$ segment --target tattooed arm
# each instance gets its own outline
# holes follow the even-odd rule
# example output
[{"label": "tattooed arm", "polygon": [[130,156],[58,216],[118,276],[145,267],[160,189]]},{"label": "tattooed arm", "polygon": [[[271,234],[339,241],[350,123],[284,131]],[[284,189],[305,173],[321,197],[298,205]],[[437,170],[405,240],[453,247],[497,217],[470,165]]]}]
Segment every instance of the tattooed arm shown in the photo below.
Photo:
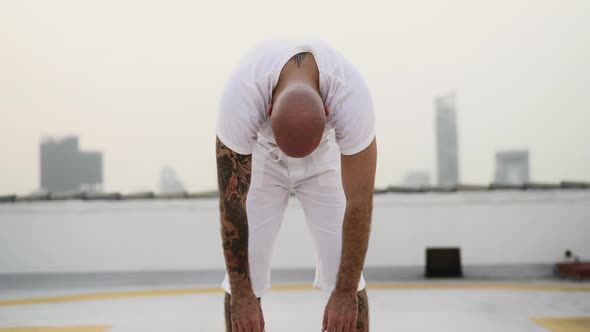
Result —
[{"label": "tattooed arm", "polygon": [[264,321],[259,303],[253,292],[250,278],[248,256],[248,226],[246,208],[246,200],[251,178],[251,164],[252,156],[238,154],[227,147],[217,138],[216,147],[218,178],[220,201],[219,205],[220,210],[222,245],[231,289],[231,313],[233,326],[232,331],[261,331],[264,327]]}]

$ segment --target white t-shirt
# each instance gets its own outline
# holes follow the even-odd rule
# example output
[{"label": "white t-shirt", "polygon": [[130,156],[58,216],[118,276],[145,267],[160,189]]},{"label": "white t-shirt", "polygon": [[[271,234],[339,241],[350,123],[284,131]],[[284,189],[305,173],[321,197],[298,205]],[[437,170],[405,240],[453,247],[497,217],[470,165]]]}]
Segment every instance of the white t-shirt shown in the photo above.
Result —
[{"label": "white t-shirt", "polygon": [[222,95],[218,116],[216,133],[220,140],[232,150],[240,154],[251,154],[260,135],[274,143],[274,140],[267,110],[272,100],[272,93],[277,84],[282,68],[295,55],[302,52],[309,52],[314,56],[319,72],[319,86],[322,99],[330,111],[323,139],[335,138],[342,154],[351,155],[364,150],[372,141],[375,136],[375,120],[372,99],[366,82],[356,68],[338,52],[326,43],[318,41],[273,40],[263,43],[254,48],[241,62],[231,76]]}]

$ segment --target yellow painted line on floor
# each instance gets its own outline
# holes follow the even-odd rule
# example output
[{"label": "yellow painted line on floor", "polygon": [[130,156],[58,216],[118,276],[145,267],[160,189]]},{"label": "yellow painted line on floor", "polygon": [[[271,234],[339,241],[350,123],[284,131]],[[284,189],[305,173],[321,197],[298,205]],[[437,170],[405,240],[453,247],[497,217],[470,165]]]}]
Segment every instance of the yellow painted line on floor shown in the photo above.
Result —
[{"label": "yellow painted line on floor", "polygon": [[66,327],[22,327],[4,328],[0,328],[0,332],[105,332],[113,327],[107,326],[68,326]]},{"label": "yellow painted line on floor", "polygon": [[370,289],[397,289],[420,290],[432,290],[441,289],[460,290],[464,289],[471,290],[504,290],[527,291],[541,291],[590,292],[590,285],[571,285],[549,284],[520,284],[516,283],[512,284],[504,283],[491,283],[487,284],[479,283],[436,283],[422,284],[420,283],[410,284],[370,283],[367,288]]},{"label": "yellow painted line on floor", "polygon": [[143,290],[133,291],[124,291],[82,294],[67,295],[35,298],[18,299],[12,300],[0,300],[0,306],[28,305],[33,304],[40,304],[57,303],[81,301],[116,299],[126,298],[147,297],[170,296],[215,293],[220,293],[224,291],[221,288],[215,287],[209,288],[198,288],[176,289]]},{"label": "yellow painted line on floor", "polygon": [[[385,290],[464,290],[505,290],[528,291],[555,291],[578,292],[590,292],[590,285],[571,285],[549,284],[520,284],[494,283],[490,284],[472,283],[370,283],[366,285],[368,290],[376,289]],[[312,286],[296,284],[290,285],[283,285],[273,286],[272,290],[290,291],[313,290]]]},{"label": "yellow painted line on floor", "polygon": [[586,332],[590,331],[590,317],[578,317],[558,318],[554,318],[544,317],[542,318],[531,318],[532,321],[545,328],[552,332]]},{"label": "yellow painted line on floor", "polygon": [[[0,300],[0,307],[5,306],[44,304],[83,301],[104,300],[128,298],[168,296],[191,295],[213,293],[223,293],[222,289],[218,287],[206,287],[200,288],[165,289],[151,290],[123,291],[80,294],[6,300]],[[496,284],[458,283],[372,283],[367,286],[369,290],[373,289],[388,290],[503,290],[526,291],[560,291],[583,292],[590,292],[590,285],[531,284],[506,284],[500,283]],[[277,291],[305,291],[314,289],[309,285],[291,284],[273,286],[272,290]]]}]

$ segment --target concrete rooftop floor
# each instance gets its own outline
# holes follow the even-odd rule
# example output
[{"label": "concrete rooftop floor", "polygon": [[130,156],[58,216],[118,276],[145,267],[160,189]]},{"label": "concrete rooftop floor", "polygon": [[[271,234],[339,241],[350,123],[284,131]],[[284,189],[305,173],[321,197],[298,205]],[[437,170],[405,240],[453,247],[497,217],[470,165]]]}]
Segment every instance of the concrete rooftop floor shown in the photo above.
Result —
[{"label": "concrete rooftop floor", "polygon": [[[534,281],[497,282],[459,281],[423,281],[390,283],[369,283],[368,291],[371,314],[371,331],[463,331],[540,332],[544,331],[565,332],[590,331],[590,284],[578,282]],[[202,285],[149,287],[138,285],[126,285],[93,287],[87,286],[48,288],[3,288],[0,294],[0,332],[104,332],[172,331],[176,332],[223,331],[223,292],[216,284]],[[275,287],[262,301],[268,331],[319,331],[327,295],[304,284],[282,284]]]}]

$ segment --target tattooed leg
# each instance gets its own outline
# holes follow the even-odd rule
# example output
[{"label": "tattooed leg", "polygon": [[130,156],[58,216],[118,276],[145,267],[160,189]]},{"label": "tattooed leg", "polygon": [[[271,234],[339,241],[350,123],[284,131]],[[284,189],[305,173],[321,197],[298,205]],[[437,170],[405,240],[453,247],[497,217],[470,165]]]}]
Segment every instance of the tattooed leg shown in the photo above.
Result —
[{"label": "tattooed leg", "polygon": [[225,294],[224,307],[225,316],[226,328],[226,332],[232,332],[231,312],[230,308],[231,300],[231,296],[230,294],[226,292]]},{"label": "tattooed leg", "polygon": [[[231,296],[230,294],[226,292],[225,294],[224,305],[225,318],[226,328],[226,332],[232,332],[231,310],[230,308],[231,302]],[[261,298],[258,298],[259,303],[261,302]]]},{"label": "tattooed leg", "polygon": [[356,327],[356,332],[369,332],[369,310],[368,299],[367,294],[365,288],[357,293],[358,301],[358,315]]}]

